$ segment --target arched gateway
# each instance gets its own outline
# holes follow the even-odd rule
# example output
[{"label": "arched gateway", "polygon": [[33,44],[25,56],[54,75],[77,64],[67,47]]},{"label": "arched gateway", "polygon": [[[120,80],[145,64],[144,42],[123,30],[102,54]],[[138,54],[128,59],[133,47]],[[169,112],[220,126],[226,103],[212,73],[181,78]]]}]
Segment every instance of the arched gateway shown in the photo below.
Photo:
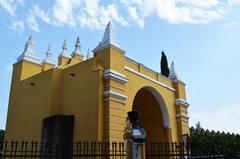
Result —
[{"label": "arched gateway", "polygon": [[167,142],[168,140],[168,130],[171,129],[170,124],[170,122],[168,110],[164,100],[157,90],[152,87],[147,86],[142,88],[137,92],[137,93],[134,99],[133,106],[133,111],[136,111],[140,113],[140,121],[142,125],[145,129],[147,136],[147,141],[156,142],[163,141]]},{"label": "arched gateway", "polygon": [[142,118],[142,122],[147,134],[147,140],[152,141],[180,141],[183,134],[188,133],[188,115],[185,91],[185,84],[178,79],[174,70],[174,66],[172,64],[169,79],[158,73],[131,59],[126,56],[125,51],[120,48],[114,37],[114,33],[109,22],[105,31],[104,37],[97,47],[93,51],[94,57],[84,60],[81,50],[80,41],[78,37],[73,54],[70,56],[67,51],[67,46],[65,41],[58,59],[58,66],[54,68],[54,64],[51,61],[51,51],[49,47],[46,58],[42,61],[38,59],[33,47],[31,37],[26,44],[24,52],[20,55],[13,67],[13,72],[6,129],[6,140],[33,140],[52,141],[65,139],[82,140],[96,140],[100,141],[107,140],[123,140],[124,130],[126,125],[125,121],[128,111],[136,110],[140,112]]}]

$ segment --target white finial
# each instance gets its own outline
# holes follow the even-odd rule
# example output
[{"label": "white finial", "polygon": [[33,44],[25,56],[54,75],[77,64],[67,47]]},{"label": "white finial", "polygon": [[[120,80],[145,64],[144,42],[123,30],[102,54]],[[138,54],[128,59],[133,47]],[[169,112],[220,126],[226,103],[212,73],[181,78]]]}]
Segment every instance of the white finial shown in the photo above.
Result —
[{"label": "white finial", "polygon": [[180,81],[180,79],[177,74],[175,68],[174,60],[171,64],[169,76],[168,78],[174,81],[175,82],[177,82],[179,79]]},{"label": "white finial", "polygon": [[82,56],[81,47],[80,43],[80,39],[78,36],[77,39],[75,46],[75,49],[72,54],[73,55],[77,54],[78,55]]},{"label": "white finial", "polygon": [[91,58],[91,52],[89,48],[88,49],[86,58],[89,59]]},{"label": "white finial", "polygon": [[20,60],[24,60],[39,64],[40,64],[40,62],[39,58],[38,58],[36,53],[34,49],[34,46],[32,40],[32,36],[29,36],[29,38],[25,45],[24,52],[17,58],[17,62],[22,61]]},{"label": "white finial", "polygon": [[67,42],[65,38],[64,41],[62,48],[62,51],[59,56],[60,58],[62,56],[68,58],[72,58],[70,57],[72,56],[68,55],[67,46]]},{"label": "white finial", "polygon": [[101,45],[107,44],[111,44],[116,46],[119,47],[119,46],[116,40],[115,33],[113,30],[110,20],[106,27],[105,31],[104,36],[101,43],[103,44]]},{"label": "white finial", "polygon": [[110,21],[109,21],[106,27],[104,35],[102,40],[99,44],[93,51],[96,52],[98,50],[106,48],[112,46],[119,49],[122,52],[124,52],[120,47],[118,43],[117,42],[115,35],[115,33],[113,29]]},{"label": "white finial", "polygon": [[48,49],[46,53],[46,57],[43,61],[42,63],[46,63],[53,64],[52,59],[53,58],[51,58],[53,54],[52,53],[51,48],[51,44],[49,44],[48,47]]}]

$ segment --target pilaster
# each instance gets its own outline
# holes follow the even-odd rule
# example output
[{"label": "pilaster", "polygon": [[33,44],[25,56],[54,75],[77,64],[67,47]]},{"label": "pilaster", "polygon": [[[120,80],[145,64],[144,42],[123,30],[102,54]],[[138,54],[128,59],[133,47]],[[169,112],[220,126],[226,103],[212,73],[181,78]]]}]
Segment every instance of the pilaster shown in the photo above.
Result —
[{"label": "pilaster", "polygon": [[105,134],[104,136],[105,140],[120,141],[123,139],[124,129],[125,125],[126,113],[125,107],[126,109],[126,101],[128,98],[125,94],[125,85],[128,81],[127,77],[124,75],[114,70],[110,69],[106,70],[105,70],[103,75],[104,81],[104,94],[103,92],[104,97],[105,115],[105,120],[104,118],[105,124]]},{"label": "pilaster", "polygon": [[188,134],[189,132],[189,124],[188,109],[189,103],[187,103],[187,101],[183,99],[179,98],[175,100],[176,112],[177,125],[178,133],[178,137],[180,142],[182,139],[182,135],[184,134]]}]

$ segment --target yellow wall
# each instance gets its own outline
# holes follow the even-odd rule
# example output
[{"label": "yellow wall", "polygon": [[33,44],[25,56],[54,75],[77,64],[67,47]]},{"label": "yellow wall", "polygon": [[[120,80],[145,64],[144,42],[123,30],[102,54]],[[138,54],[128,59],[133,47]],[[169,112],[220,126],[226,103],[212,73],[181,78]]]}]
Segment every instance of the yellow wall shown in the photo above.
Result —
[{"label": "yellow wall", "polygon": [[[48,71],[41,74],[38,74],[27,79],[20,81],[12,82],[15,80],[12,80],[8,112],[6,128],[6,136],[5,136],[7,140],[23,140],[27,139],[32,140],[38,140],[40,136],[41,132],[41,125],[43,117],[49,116],[50,107],[52,94],[51,93],[51,85],[53,81],[51,79],[52,71]],[[13,71],[15,73],[15,66]]]},{"label": "yellow wall", "polygon": [[[94,53],[94,58],[86,60],[72,63],[56,68],[42,69],[42,66],[30,63],[26,61],[20,61],[14,65],[9,103],[6,131],[6,139],[40,140],[41,132],[42,120],[47,117],[59,114],[75,116],[74,131],[74,140],[123,140],[123,133],[127,112],[133,110],[132,106],[137,93],[142,87],[150,87],[156,91],[162,98],[169,116],[170,126],[167,131],[163,133],[168,140],[176,141],[180,139],[182,132],[188,132],[188,123],[176,120],[177,107],[174,101],[179,98],[186,99],[185,90],[185,86],[181,84],[175,83],[155,72],[125,57],[125,54],[114,48],[107,48]],[[113,78],[103,79],[104,72],[110,69],[126,77],[127,81],[122,82]],[[108,96],[109,92],[119,94],[124,97],[120,97],[113,95]],[[160,114],[159,119],[160,124],[162,117]],[[155,111],[156,107],[153,107],[151,111]],[[146,102],[140,100],[140,104]],[[159,131],[164,130],[161,127]],[[182,109],[180,105],[178,109]],[[177,111],[181,113],[185,111]]]},{"label": "yellow wall", "polygon": [[[62,80],[61,100],[62,114],[66,115],[73,114],[75,115],[74,138],[76,141],[81,139],[86,140],[98,140],[98,124],[99,115],[98,113],[99,109],[99,105],[102,101],[99,100],[99,96],[102,96],[102,91],[100,85],[102,85],[102,72],[97,71],[93,71],[93,59],[76,64],[71,67],[67,68],[63,71]],[[75,74],[73,75],[70,74]]]}]

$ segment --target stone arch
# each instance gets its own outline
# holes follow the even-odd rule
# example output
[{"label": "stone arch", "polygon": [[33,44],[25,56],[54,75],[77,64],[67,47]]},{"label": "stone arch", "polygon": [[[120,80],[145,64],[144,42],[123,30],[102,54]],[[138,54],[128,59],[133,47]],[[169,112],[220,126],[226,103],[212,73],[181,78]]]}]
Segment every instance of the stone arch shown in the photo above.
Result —
[{"label": "stone arch", "polygon": [[132,110],[139,111],[143,121],[143,125],[149,135],[149,140],[158,141],[168,141],[169,139],[169,131],[171,127],[170,124],[169,113],[165,102],[163,98],[159,92],[154,88],[149,86],[145,86],[140,89],[137,92],[134,97],[133,103]]}]

